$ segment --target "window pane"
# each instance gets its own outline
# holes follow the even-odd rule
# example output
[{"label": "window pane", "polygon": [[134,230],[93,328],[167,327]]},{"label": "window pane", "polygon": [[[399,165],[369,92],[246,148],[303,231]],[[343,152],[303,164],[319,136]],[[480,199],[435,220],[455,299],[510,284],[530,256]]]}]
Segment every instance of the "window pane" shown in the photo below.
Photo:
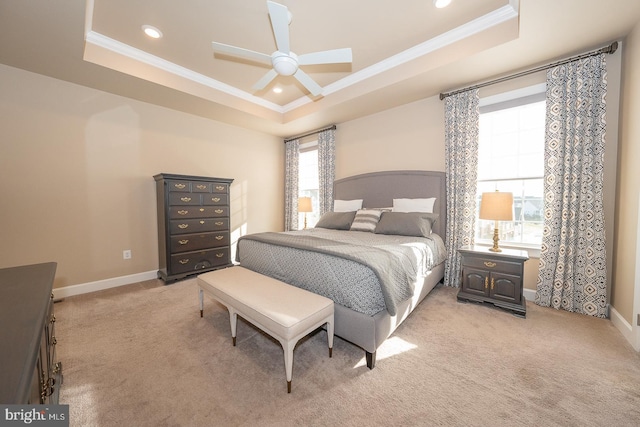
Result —
[{"label": "window pane", "polygon": [[[545,115],[545,101],[484,113],[480,117],[480,124],[477,209],[478,213],[482,193],[496,190],[514,193],[514,221],[502,221],[498,223],[499,236],[501,243],[511,243],[540,244],[542,239],[543,212],[544,137]],[[494,221],[478,219],[476,224],[476,241],[480,243],[492,243],[495,225]]]},{"label": "window pane", "polygon": [[311,197],[312,201],[312,212],[304,213],[299,213],[298,225],[301,230],[304,226],[305,217],[306,215],[307,228],[313,228],[319,219],[319,189],[318,166],[318,154],[317,149],[313,150],[305,151],[299,153],[299,197]]}]

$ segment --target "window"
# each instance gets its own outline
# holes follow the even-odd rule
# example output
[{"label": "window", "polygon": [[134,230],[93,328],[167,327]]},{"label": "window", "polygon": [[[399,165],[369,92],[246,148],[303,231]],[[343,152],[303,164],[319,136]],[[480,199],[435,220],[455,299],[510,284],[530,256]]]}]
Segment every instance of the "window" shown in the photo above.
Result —
[{"label": "window", "polygon": [[[478,185],[477,208],[478,213],[482,193],[496,190],[513,193],[514,201],[514,221],[501,221],[499,227],[501,246],[538,247],[542,241],[543,219],[543,185],[544,163],[545,109],[544,92],[507,101],[481,106],[478,163]],[[476,242],[492,244],[494,221],[476,219]]]},{"label": "window", "polygon": [[[299,192],[299,197],[311,197],[312,203],[312,212],[306,213],[307,227],[313,228],[319,219],[319,189],[318,166],[318,158],[317,141],[300,144],[299,163],[299,182],[298,186]],[[301,230],[304,226],[305,213],[299,213],[298,226]]]}]

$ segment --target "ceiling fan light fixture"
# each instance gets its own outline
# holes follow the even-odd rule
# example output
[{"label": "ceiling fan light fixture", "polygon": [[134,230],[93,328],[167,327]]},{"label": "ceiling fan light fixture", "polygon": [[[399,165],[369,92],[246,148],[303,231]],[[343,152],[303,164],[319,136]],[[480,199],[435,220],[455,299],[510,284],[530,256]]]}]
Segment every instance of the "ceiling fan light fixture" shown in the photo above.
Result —
[{"label": "ceiling fan light fixture", "polygon": [[298,62],[291,52],[290,55],[281,55],[274,56],[272,62],[274,70],[280,75],[285,76],[290,76],[294,74],[298,69]]},{"label": "ceiling fan light fixture", "polygon": [[145,34],[150,37],[156,39],[162,38],[163,35],[161,31],[157,28],[153,26],[149,25],[143,25],[142,28]]},{"label": "ceiling fan light fixture", "polygon": [[447,6],[451,3],[451,0],[433,0],[435,8],[443,8]]}]

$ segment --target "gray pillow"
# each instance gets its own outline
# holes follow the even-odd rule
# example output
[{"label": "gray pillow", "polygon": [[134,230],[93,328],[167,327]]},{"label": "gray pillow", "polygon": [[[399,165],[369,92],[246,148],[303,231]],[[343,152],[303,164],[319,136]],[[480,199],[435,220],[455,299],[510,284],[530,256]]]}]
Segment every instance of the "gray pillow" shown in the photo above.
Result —
[{"label": "gray pillow", "polygon": [[384,212],[381,217],[375,230],[376,234],[388,234],[408,236],[427,237],[431,235],[433,225],[438,218],[438,214],[428,213],[420,213],[414,212],[410,213],[394,212]]},{"label": "gray pillow", "polygon": [[315,226],[317,228],[321,228],[341,230],[349,230],[356,214],[356,211],[352,211],[350,212],[327,212],[324,214],[322,216]]}]

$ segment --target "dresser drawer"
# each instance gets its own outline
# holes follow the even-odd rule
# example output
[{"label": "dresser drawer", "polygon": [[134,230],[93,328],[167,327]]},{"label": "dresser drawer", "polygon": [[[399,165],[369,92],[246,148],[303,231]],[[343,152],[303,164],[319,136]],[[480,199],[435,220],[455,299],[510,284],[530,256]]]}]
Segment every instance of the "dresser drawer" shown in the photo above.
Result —
[{"label": "dresser drawer", "polygon": [[167,183],[167,187],[170,192],[190,192],[191,190],[191,182],[184,180],[168,180]]},{"label": "dresser drawer", "polygon": [[206,269],[212,267],[227,265],[229,263],[230,253],[229,247],[223,247],[215,249],[202,251],[185,252],[171,256],[171,269],[174,274],[186,273]]},{"label": "dresser drawer", "polygon": [[211,191],[214,193],[228,193],[229,191],[229,185],[225,183],[213,183],[212,186]]},{"label": "dresser drawer", "polygon": [[522,263],[511,262],[487,258],[468,256],[462,256],[462,265],[466,267],[478,268],[487,271],[498,270],[503,273],[521,274],[522,267]]},{"label": "dresser drawer", "polygon": [[191,251],[202,249],[216,248],[222,246],[229,246],[230,239],[230,235],[228,231],[221,232],[206,233],[194,234],[186,234],[174,236],[171,237],[171,254],[175,253]]},{"label": "dresser drawer", "polygon": [[171,192],[169,195],[169,204],[172,205],[196,205],[196,206],[201,204],[201,195],[197,193],[172,192]]},{"label": "dresser drawer", "polygon": [[201,218],[205,218],[218,217],[224,214],[225,210],[220,211],[220,209],[214,206],[173,206],[169,208],[169,219],[182,219]]},{"label": "dresser drawer", "polygon": [[211,191],[212,185],[211,183],[201,182],[192,182],[191,185],[191,191],[195,193],[210,193]]},{"label": "dresser drawer", "polygon": [[214,218],[205,218],[201,219],[196,219],[174,220],[170,220],[170,235],[178,234],[197,233],[216,231],[221,230],[224,224],[220,225],[220,222]]},{"label": "dresser drawer", "polygon": [[224,194],[213,193],[211,194],[202,195],[202,205],[229,205],[229,199],[228,195]]}]

